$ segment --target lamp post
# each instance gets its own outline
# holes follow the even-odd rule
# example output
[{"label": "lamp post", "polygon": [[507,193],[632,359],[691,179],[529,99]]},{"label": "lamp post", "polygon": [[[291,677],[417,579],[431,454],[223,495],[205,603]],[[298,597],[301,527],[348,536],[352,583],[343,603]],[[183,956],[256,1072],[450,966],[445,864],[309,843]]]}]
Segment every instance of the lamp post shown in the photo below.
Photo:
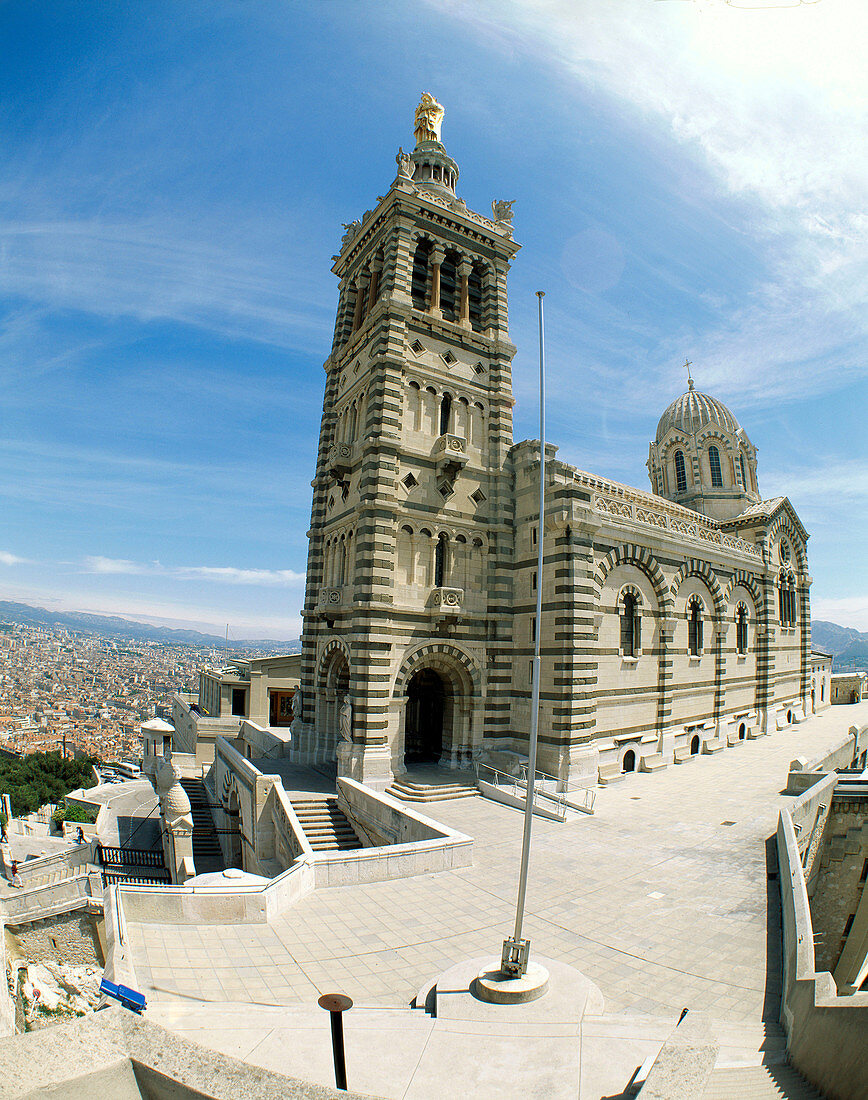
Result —
[{"label": "lamp post", "polygon": [[521,979],[527,971],[529,957],[530,941],[522,938],[522,928],[524,915],[531,836],[537,753],[541,658],[542,618],[544,510],[545,506],[545,373],[543,291],[537,291],[539,322],[540,429],[539,509],[537,547],[536,625],[533,663],[531,721],[526,788],[526,800],[521,860],[515,922],[513,936],[504,940],[501,961],[501,973],[509,979]]}]

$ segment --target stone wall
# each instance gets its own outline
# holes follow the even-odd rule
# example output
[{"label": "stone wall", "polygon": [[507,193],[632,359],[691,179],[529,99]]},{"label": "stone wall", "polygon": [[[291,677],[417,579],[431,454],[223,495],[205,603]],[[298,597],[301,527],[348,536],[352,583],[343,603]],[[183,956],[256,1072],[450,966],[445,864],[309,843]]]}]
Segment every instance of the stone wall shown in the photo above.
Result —
[{"label": "stone wall", "polygon": [[865,799],[843,799],[837,796],[833,801],[825,831],[816,883],[810,902],[814,934],[817,969],[834,972],[846,939],[845,931],[849,919],[855,916],[865,884],[862,876],[868,862],[868,806]]},{"label": "stone wall", "polygon": [[93,914],[74,912],[55,916],[19,927],[13,933],[20,947],[21,954],[30,961],[52,960],[69,965],[102,965],[101,953]]}]

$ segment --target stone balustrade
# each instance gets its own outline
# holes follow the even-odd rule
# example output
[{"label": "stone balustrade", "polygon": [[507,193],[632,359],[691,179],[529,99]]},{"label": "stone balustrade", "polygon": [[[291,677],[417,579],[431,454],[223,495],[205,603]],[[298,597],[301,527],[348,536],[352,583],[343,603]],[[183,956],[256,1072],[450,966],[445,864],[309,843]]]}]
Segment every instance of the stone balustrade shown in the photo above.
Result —
[{"label": "stone balustrade", "polygon": [[467,463],[467,442],[464,437],[451,434],[440,435],[435,443],[432,454],[436,465],[437,476],[450,475],[454,477]]},{"label": "stone balustrade", "polygon": [[438,617],[453,615],[460,615],[464,609],[464,590],[456,588],[437,587],[432,590],[429,605],[433,614]]},{"label": "stone balustrade", "polygon": [[353,444],[345,442],[340,442],[330,445],[327,460],[329,472],[333,477],[342,478],[351,470],[353,462]]}]

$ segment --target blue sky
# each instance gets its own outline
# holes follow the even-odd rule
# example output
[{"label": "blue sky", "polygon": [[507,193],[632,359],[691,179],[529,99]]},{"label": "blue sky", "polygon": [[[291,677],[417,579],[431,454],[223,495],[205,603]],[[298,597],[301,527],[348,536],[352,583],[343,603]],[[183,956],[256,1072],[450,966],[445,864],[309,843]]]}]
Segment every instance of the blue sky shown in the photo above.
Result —
[{"label": "blue sky", "polygon": [[791,1],[643,0],[220,2],[0,2],[0,379],[0,598],[200,626],[236,637],[294,637],[299,630],[315,446],[337,292],[330,261],[346,223],[370,209],[393,181],[397,146],[412,146],[412,113],[423,89],[445,104],[444,142],[461,169],[458,193],[483,214],[493,198],[514,199],[518,253],[509,280],[517,439],[537,435],[535,289],[546,289],[550,437],[564,459],[599,474],[648,489],[645,463],[659,414],[685,387],[684,357],[690,357],[698,387],[726,401],[757,447],[762,495],[788,494],[810,533],[813,615],[868,631],[868,448],[866,444],[867,170],[864,131],[868,86],[861,47],[868,38],[868,7],[858,0]]}]

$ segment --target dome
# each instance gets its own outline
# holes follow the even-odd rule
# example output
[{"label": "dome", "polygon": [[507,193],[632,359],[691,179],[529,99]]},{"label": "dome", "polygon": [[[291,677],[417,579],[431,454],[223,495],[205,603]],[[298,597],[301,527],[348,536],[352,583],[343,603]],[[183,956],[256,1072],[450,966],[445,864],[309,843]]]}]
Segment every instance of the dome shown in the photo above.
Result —
[{"label": "dome", "polygon": [[665,411],[659,421],[656,434],[656,442],[660,443],[667,433],[674,428],[687,434],[692,435],[708,424],[714,424],[733,434],[739,431],[739,424],[728,408],[720,401],[710,396],[694,390],[691,382],[689,390],[671,403]]},{"label": "dome", "polygon": [[169,790],[166,799],[166,812],[175,815],[185,815],[191,813],[191,806],[187,795],[180,783],[176,782]]}]

